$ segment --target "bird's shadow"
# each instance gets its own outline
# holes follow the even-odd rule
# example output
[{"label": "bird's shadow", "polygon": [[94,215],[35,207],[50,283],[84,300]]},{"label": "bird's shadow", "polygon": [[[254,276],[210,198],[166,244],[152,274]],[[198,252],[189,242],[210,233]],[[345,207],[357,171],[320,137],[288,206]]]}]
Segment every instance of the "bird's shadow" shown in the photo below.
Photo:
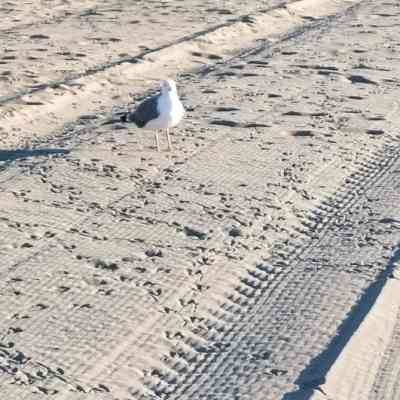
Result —
[{"label": "bird's shadow", "polygon": [[27,149],[5,150],[0,150],[0,162],[7,163],[20,159],[31,157],[47,156],[52,155],[58,155],[69,154],[70,150],[58,148],[44,148],[40,149]]}]

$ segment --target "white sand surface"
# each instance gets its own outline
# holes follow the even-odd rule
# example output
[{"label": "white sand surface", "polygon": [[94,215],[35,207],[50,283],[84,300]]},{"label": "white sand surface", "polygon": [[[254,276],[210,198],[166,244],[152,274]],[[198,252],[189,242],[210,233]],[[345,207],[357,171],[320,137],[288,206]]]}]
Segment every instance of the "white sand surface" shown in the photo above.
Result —
[{"label": "white sand surface", "polygon": [[[277,3],[265,2],[128,2],[126,1],[26,2],[26,9],[10,1],[1,7],[8,11],[1,32],[16,59],[4,59],[1,116],[4,146],[0,151],[0,397],[5,399],[108,400],[126,399],[293,400],[317,398],[338,399],[396,399],[398,388],[398,309],[397,282],[390,277],[398,256],[400,181],[398,92],[400,65],[396,52],[400,42],[399,5],[394,2],[303,1],[263,13]],[[155,152],[152,134],[119,122],[120,114],[158,85],[153,81],[162,71],[177,78],[179,92],[187,111],[186,120],[173,131],[174,152]],[[121,63],[88,73],[91,68],[124,57],[176,41],[173,45],[144,56],[137,64]],[[39,87],[35,93],[17,94],[34,85],[67,78],[70,73],[83,75],[57,87]],[[205,35],[178,43],[182,36],[210,28]],[[137,40],[132,40],[128,23],[137,28]],[[47,38],[26,39],[33,34],[44,34]]]}]

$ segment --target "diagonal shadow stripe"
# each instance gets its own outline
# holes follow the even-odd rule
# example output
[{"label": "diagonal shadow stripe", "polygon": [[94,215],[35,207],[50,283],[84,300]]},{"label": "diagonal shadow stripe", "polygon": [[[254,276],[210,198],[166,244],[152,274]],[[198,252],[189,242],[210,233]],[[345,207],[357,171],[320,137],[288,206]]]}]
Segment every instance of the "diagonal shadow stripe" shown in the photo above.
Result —
[{"label": "diagonal shadow stripe", "polygon": [[386,282],[391,276],[396,262],[400,260],[400,244],[398,244],[396,250],[391,258],[388,262],[386,267],[370,285],[365,291],[358,302],[351,309],[347,317],[339,327],[337,334],[328,345],[324,351],[314,358],[298,377],[295,382],[299,387],[297,390],[286,394],[282,397],[282,400],[309,400],[313,394],[315,390],[324,391],[318,387],[325,382],[326,375],[366,316],[374,305]]},{"label": "diagonal shadow stripe", "polygon": [[28,149],[6,150],[0,150],[0,162],[10,162],[18,159],[30,157],[36,157],[43,156],[56,155],[69,154],[70,150],[58,148],[46,148],[42,149]]}]

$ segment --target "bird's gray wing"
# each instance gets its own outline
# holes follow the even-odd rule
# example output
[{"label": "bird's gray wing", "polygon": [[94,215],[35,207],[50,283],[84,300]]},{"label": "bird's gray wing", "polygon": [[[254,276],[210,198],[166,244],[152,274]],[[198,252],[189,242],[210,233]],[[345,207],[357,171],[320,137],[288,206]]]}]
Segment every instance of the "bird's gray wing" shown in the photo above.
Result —
[{"label": "bird's gray wing", "polygon": [[158,99],[161,95],[157,95],[143,101],[137,108],[136,110],[132,112],[127,114],[126,120],[133,122],[139,127],[143,127],[151,120],[155,119],[159,116],[158,103]]}]

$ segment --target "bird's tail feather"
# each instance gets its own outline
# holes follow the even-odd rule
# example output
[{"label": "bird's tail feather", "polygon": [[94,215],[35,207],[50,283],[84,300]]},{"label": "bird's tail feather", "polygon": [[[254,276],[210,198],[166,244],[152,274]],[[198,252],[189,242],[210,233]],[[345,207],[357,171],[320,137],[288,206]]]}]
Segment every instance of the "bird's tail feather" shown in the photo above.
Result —
[{"label": "bird's tail feather", "polygon": [[136,122],[135,120],[135,116],[133,112],[129,112],[129,111],[125,113],[120,117],[121,122]]}]

